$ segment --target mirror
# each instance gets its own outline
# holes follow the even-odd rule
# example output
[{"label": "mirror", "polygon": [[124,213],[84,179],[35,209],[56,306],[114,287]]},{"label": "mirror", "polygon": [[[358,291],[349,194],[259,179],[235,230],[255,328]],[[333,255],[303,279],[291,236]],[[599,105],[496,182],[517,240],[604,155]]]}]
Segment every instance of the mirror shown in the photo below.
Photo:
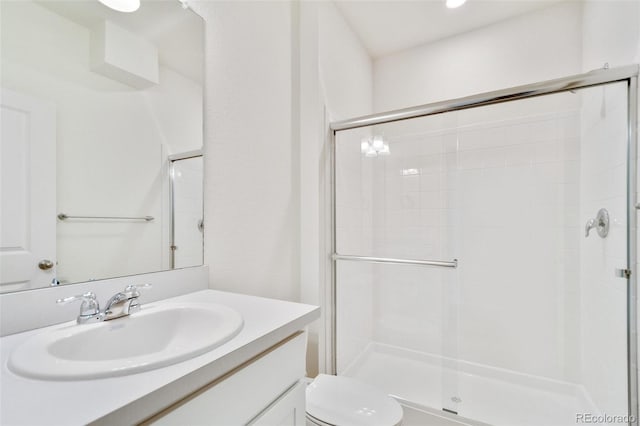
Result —
[{"label": "mirror", "polygon": [[0,1],[1,78],[0,215],[0,293],[143,273],[202,264],[202,159],[203,125],[204,27],[203,19],[177,0],[142,0],[139,10],[128,14],[112,10],[97,0],[65,1],[43,0]]}]

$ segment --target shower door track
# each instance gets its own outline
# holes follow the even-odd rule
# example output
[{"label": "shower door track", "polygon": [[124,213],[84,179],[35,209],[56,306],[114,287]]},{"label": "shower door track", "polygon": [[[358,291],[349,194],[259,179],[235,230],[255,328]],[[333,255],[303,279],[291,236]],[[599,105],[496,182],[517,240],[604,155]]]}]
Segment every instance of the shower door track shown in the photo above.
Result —
[{"label": "shower door track", "polygon": [[[637,327],[636,323],[637,305],[637,270],[636,265],[637,242],[630,232],[637,232],[637,175],[638,79],[639,68],[638,63],[622,67],[597,69],[586,73],[454,99],[343,120],[330,123],[330,230],[330,262],[331,267],[329,297],[329,336],[330,372],[337,375],[337,334],[336,301],[337,261],[355,259],[343,259],[336,251],[336,132],[340,131],[463,110],[570,91],[618,82],[627,82],[627,268],[629,272],[627,281],[627,372],[629,425],[640,425],[638,415]],[[367,256],[349,256],[363,260]],[[408,260],[397,263],[408,264]]]},{"label": "shower door track", "polygon": [[392,122],[484,106],[574,90],[616,82],[628,81],[638,76],[638,64],[608,69],[598,69],[582,74],[520,86],[454,99],[364,116],[330,123],[330,128],[332,132]]}]

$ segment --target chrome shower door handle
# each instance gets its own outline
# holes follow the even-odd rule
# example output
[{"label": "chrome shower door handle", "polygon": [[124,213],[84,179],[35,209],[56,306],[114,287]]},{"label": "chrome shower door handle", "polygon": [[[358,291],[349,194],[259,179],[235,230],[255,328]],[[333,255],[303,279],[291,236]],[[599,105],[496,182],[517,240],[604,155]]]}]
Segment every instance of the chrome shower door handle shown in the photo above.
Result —
[{"label": "chrome shower door handle", "polygon": [[596,228],[598,234],[601,238],[605,238],[608,234],[609,230],[609,225],[610,221],[608,211],[602,207],[598,212],[595,218],[588,221],[585,226],[585,237],[588,237],[591,229]]}]

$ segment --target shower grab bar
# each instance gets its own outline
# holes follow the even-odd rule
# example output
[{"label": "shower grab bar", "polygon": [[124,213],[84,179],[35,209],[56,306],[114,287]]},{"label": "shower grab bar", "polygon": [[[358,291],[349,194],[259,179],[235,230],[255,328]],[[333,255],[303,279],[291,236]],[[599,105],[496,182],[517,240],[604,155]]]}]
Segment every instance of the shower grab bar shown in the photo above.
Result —
[{"label": "shower grab bar", "polygon": [[89,219],[112,220],[143,220],[149,222],[154,220],[153,216],[134,217],[114,216],[71,216],[64,213],[57,214],[58,220],[64,221],[68,219]]},{"label": "shower grab bar", "polygon": [[414,259],[406,259],[388,258],[364,256],[360,256],[342,255],[335,253],[331,256],[333,260],[341,260],[365,262],[375,263],[394,264],[416,265],[445,267],[452,268],[457,268],[458,264],[458,259],[453,259],[453,261],[424,260]]}]

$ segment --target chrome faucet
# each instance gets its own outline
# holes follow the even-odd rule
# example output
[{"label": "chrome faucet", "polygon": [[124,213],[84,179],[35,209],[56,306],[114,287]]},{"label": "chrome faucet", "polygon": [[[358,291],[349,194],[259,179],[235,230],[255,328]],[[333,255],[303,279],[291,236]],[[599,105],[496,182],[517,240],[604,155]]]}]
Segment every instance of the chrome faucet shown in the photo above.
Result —
[{"label": "chrome faucet", "polygon": [[98,301],[94,293],[89,291],[81,295],[74,296],[58,299],[55,303],[62,304],[66,304],[78,300],[82,301],[80,308],[80,313],[77,319],[77,324],[83,324],[91,322],[98,322],[104,320],[104,314],[100,310]]},{"label": "chrome faucet", "polygon": [[[133,285],[128,285],[124,291],[117,293],[108,300],[104,312],[105,316],[104,320],[108,320],[126,316],[140,309],[140,305],[138,301],[140,294],[137,286]],[[150,287],[150,285],[146,283],[145,288]]]},{"label": "chrome faucet", "polygon": [[93,322],[107,321],[129,315],[134,312],[140,309],[140,304],[138,300],[140,293],[139,289],[150,288],[152,284],[146,284],[143,286],[128,285],[123,291],[117,293],[108,300],[104,311],[100,311],[99,305],[96,296],[93,292],[88,292],[81,295],[58,299],[56,303],[65,304],[77,300],[81,300],[80,314],[77,318],[77,324],[83,324]]}]

